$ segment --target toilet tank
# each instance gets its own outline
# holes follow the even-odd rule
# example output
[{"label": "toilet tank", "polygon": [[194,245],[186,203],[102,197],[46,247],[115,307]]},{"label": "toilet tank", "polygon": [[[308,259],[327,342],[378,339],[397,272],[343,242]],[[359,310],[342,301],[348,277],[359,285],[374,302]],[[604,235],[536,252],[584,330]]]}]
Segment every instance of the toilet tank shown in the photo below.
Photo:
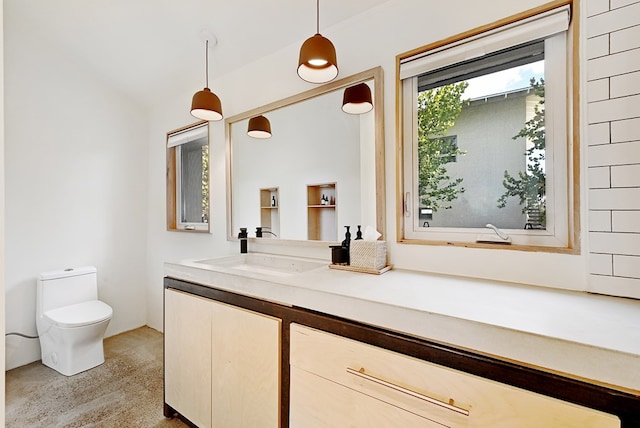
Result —
[{"label": "toilet tank", "polygon": [[41,273],[38,278],[37,285],[37,309],[41,314],[49,310],[82,302],[98,299],[97,290],[97,271],[95,267],[87,266],[88,267],[72,268],[56,271]]}]

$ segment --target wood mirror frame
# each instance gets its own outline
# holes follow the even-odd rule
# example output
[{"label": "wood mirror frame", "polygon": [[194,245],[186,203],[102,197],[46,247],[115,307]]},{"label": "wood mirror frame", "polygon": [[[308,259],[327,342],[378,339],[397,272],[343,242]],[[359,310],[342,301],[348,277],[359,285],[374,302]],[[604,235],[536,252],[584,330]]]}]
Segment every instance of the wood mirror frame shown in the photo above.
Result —
[{"label": "wood mirror frame", "polygon": [[[233,210],[234,206],[233,187],[233,138],[232,127],[235,123],[246,120],[259,115],[266,115],[270,112],[300,103],[336,91],[340,91],[361,82],[373,82],[373,96],[374,110],[372,110],[374,127],[373,134],[374,141],[373,148],[375,152],[371,158],[375,158],[375,186],[372,186],[376,194],[363,197],[375,197],[375,227],[382,235],[381,239],[385,239],[385,160],[384,127],[383,116],[384,112],[383,93],[383,72],[381,67],[376,67],[283,99],[230,117],[225,120],[226,143],[227,215],[227,240],[236,240],[239,227],[253,227],[257,225],[234,224]],[[323,246],[329,241],[322,241],[290,239],[270,239],[270,243],[276,241],[289,244],[317,242]],[[256,201],[258,198],[258,190],[256,189]]]}]

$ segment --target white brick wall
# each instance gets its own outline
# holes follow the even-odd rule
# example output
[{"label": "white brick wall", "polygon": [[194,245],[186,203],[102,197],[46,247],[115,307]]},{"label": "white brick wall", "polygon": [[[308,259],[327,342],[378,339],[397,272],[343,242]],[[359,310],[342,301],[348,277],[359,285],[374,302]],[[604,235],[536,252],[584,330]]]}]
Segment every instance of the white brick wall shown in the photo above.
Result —
[{"label": "white brick wall", "polygon": [[586,14],[586,71],[587,133],[583,148],[586,152],[588,169],[586,176],[588,192],[588,214],[590,291],[601,293],[640,298],[640,0],[585,0],[581,3]]},{"label": "white brick wall", "polygon": [[[615,143],[640,140],[640,118],[634,118],[636,119],[622,120],[611,123],[611,129],[610,142]],[[608,128],[608,123],[601,124]]]},{"label": "white brick wall", "polygon": [[609,231],[619,232],[636,233],[640,233],[640,210],[633,211],[611,211],[611,227]]}]

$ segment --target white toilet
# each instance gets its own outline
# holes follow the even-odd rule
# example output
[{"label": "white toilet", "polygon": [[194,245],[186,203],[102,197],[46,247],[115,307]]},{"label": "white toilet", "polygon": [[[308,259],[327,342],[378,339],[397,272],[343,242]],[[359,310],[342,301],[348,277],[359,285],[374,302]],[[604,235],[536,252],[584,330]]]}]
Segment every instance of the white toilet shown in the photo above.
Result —
[{"label": "white toilet", "polygon": [[95,267],[83,267],[50,272],[40,274],[37,283],[36,310],[36,323],[41,347],[42,363],[68,377],[104,363],[103,337],[113,313],[112,308],[104,302],[98,300],[97,291],[97,272]]}]

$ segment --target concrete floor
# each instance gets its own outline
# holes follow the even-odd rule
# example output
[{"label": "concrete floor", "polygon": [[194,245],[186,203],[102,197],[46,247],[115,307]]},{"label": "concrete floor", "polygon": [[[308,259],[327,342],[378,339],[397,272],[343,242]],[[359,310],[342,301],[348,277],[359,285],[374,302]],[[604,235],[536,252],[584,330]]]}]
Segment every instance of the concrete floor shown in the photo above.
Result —
[{"label": "concrete floor", "polygon": [[6,372],[6,398],[5,409],[6,427],[184,427],[188,426],[178,419],[165,419],[163,413],[163,335],[147,326],[105,339],[105,364],[70,377],[66,377],[43,365],[39,361]]}]

